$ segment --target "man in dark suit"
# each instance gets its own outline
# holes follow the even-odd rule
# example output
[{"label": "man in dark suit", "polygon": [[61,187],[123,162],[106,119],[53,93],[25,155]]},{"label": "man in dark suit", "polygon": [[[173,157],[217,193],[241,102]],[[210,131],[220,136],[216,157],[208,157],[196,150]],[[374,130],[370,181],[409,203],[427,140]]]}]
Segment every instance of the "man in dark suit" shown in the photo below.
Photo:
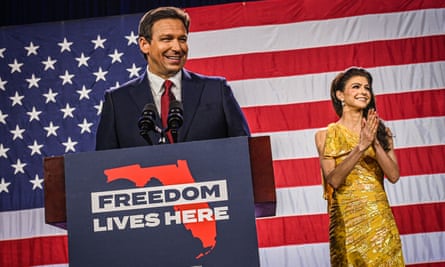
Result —
[{"label": "man in dark suit", "polygon": [[[148,12],[143,16],[139,24],[139,47],[148,63],[147,70],[140,77],[129,82],[118,88],[107,91],[96,136],[96,150],[100,150],[148,145],[148,141],[141,136],[138,121],[146,104],[151,103],[155,105],[158,116],[154,117],[157,125],[161,127],[161,118],[169,115],[162,112],[161,101],[165,89],[165,80],[169,80],[173,85],[169,90],[175,99],[182,103],[183,111],[183,122],[178,131],[177,142],[181,142],[240,136],[249,136],[250,132],[247,123],[239,105],[234,97],[231,89],[224,78],[205,76],[188,71],[183,68],[186,62],[188,50],[187,37],[189,30],[190,22],[188,14],[180,9],[172,7],[162,7]],[[162,134],[155,131],[149,131],[149,140],[156,145]]]}]

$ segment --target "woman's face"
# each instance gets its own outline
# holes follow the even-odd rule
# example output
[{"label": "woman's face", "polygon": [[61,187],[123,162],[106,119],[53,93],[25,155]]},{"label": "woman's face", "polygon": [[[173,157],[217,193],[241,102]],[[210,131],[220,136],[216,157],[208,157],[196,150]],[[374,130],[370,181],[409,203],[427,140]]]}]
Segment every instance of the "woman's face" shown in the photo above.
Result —
[{"label": "woman's face", "polygon": [[344,102],[344,107],[350,107],[354,109],[362,109],[366,108],[371,101],[372,93],[371,95],[371,90],[370,86],[366,77],[360,76],[352,76],[346,83],[343,92],[337,90],[337,98]]}]

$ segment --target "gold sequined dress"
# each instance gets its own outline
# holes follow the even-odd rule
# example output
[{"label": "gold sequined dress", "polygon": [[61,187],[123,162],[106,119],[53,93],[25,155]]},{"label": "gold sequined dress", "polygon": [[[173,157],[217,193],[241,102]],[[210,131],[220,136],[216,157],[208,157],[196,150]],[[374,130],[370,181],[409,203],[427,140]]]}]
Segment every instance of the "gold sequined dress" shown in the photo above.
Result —
[{"label": "gold sequined dress", "polygon": [[[377,163],[374,149],[369,147],[346,179],[343,185],[336,190],[326,190],[325,196],[328,200],[330,221],[329,233],[331,262],[332,267],[345,266],[388,266],[392,267],[405,266],[402,252],[400,236],[384,189],[383,178],[383,172]],[[328,125],[326,137],[324,156],[335,159],[336,165],[340,164],[357,145],[359,141],[359,136],[338,123]]]}]

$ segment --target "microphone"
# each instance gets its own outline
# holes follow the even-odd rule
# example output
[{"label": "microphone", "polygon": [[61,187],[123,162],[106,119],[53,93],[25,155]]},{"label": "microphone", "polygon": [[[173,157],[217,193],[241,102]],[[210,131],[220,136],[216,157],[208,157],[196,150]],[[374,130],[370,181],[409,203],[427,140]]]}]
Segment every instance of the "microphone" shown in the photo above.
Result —
[{"label": "microphone", "polygon": [[138,125],[140,132],[139,132],[142,137],[146,140],[149,145],[153,144],[150,138],[149,133],[149,132],[154,130],[155,131],[159,133],[163,131],[157,126],[155,122],[156,122],[157,112],[156,107],[153,103],[149,103],[144,106],[144,107],[141,115],[138,121]]},{"label": "microphone", "polygon": [[183,106],[181,102],[177,100],[173,100],[171,101],[170,101],[168,117],[167,120],[168,130],[170,130],[174,143],[178,142],[177,141],[178,129],[182,126],[183,122]]}]

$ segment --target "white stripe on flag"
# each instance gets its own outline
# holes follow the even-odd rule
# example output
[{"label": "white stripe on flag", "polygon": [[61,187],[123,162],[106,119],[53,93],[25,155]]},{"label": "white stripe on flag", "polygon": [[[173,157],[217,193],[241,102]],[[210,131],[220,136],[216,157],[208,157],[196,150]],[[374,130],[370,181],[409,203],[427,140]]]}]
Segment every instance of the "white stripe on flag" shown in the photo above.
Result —
[{"label": "white stripe on flag", "polygon": [[41,236],[50,236],[65,235],[68,233],[62,229],[45,223],[45,219],[44,208],[38,208],[36,209],[31,209],[15,211],[1,212],[0,215],[0,224],[2,229],[0,232],[0,240],[9,240],[27,238],[31,238]]},{"label": "white stripe on flag", "polygon": [[402,242],[402,246],[406,264],[426,263],[441,262],[445,262],[445,255],[444,251],[445,245],[445,232],[433,232],[429,233],[424,233],[408,235],[401,235]]},{"label": "white stripe on flag", "polygon": [[409,205],[418,204],[424,204],[428,203],[441,202],[445,203],[445,173],[440,174],[422,175],[402,177],[396,184],[392,184],[385,179],[385,189],[387,192],[389,202],[391,206]]},{"label": "white stripe on flag", "polygon": [[[268,266],[293,267],[297,266],[312,267],[330,267],[329,256],[329,243],[318,243],[316,244],[291,245],[280,247],[260,248],[260,262],[261,266]],[[406,264],[419,264],[429,262],[445,262],[445,253],[442,252],[445,245],[445,232],[433,232],[428,233],[405,235],[401,235],[402,247]]]},{"label": "white stripe on flag", "polygon": [[[391,121],[385,121],[386,125],[391,128],[396,137],[394,139],[395,145],[395,149],[425,146],[445,144],[445,117],[430,117],[426,118]],[[310,158],[319,157],[313,141],[315,133],[318,129],[310,129],[306,130],[288,131],[279,132],[261,133],[253,134],[253,136],[271,136],[272,155],[273,159],[277,160],[301,158]]]},{"label": "white stripe on flag", "polygon": [[[397,184],[391,184],[385,180],[385,187],[391,206],[396,206],[411,205],[415,204],[441,202],[445,203],[445,193],[443,189],[445,188],[445,174],[435,174],[433,175],[425,175],[402,177]],[[277,198],[277,205],[276,216],[306,215],[323,214],[327,214],[327,202],[323,198],[323,189],[321,184],[316,186],[304,186],[281,188],[276,188]]]},{"label": "white stripe on flag", "polygon": [[394,13],[363,15],[345,18],[301,22],[284,24],[234,28],[221,30],[189,33],[189,55],[190,59],[271,51],[277,51],[319,47],[365,42],[379,40],[386,40],[425,36],[438,35],[444,32],[443,18],[445,14],[445,9],[429,9]]},{"label": "white stripe on flag", "polygon": [[[325,72],[323,73],[281,77],[254,79],[233,81],[228,82],[233,88],[234,94],[242,107],[280,105],[296,103],[305,103],[309,102],[330,100],[330,94],[329,90],[331,81],[338,72]],[[412,92],[418,92],[424,90],[441,89],[445,89],[445,61],[423,63],[371,68],[366,69],[371,72],[373,76],[373,88],[376,95],[395,93]],[[425,73],[428,73],[429,78],[425,79]]]}]

